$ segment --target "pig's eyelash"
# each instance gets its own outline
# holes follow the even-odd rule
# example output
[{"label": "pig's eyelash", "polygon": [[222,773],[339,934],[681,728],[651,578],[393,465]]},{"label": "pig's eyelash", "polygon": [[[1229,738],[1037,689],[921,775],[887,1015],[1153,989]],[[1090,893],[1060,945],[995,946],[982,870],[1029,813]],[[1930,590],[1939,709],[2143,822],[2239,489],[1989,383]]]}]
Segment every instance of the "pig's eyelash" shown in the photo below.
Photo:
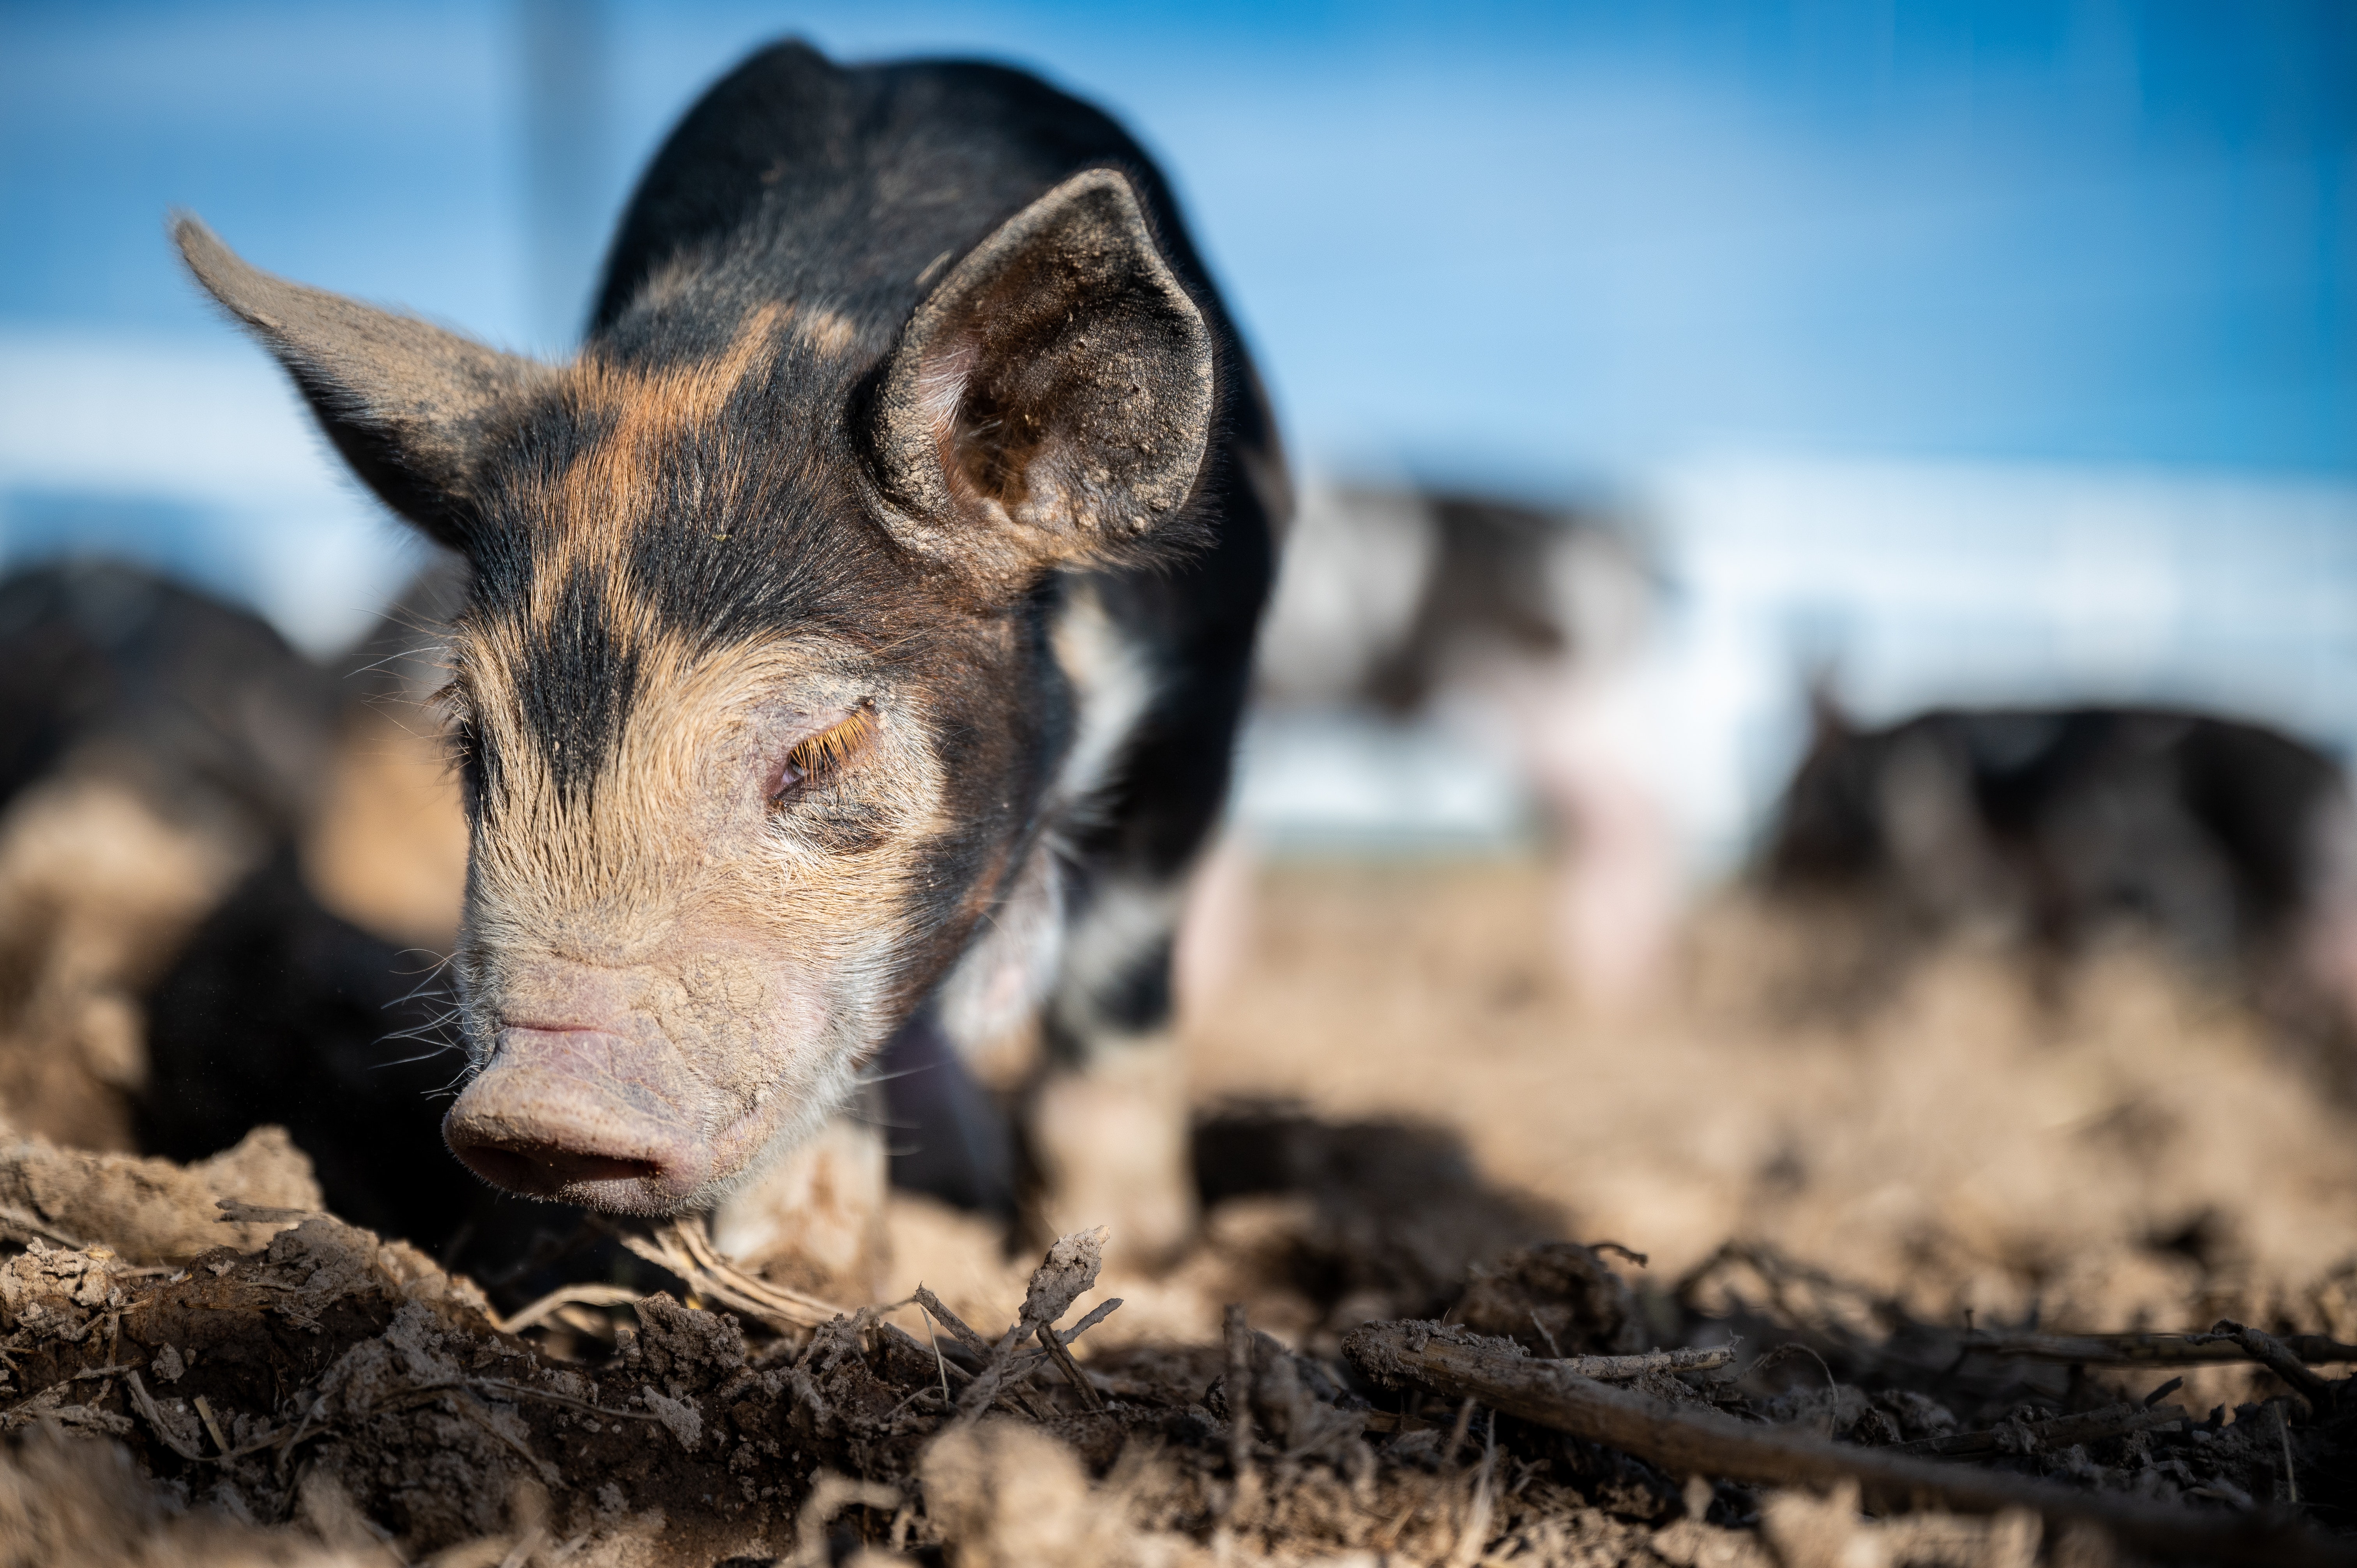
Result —
[{"label": "pig's eyelash", "polygon": [[479,790],[483,780],[482,742],[476,712],[457,680],[436,691],[431,702],[443,714],[446,756],[454,773],[468,792]]},{"label": "pig's eyelash", "polygon": [[834,725],[802,739],[791,750],[781,765],[770,794],[772,806],[785,806],[799,795],[834,782],[876,735],[877,725],[872,709],[863,706]]},{"label": "pig's eyelash", "polygon": [[425,704],[429,712],[438,713],[446,730],[453,734],[474,729],[478,711],[460,682],[454,679],[436,690]]},{"label": "pig's eyelash", "polygon": [[455,719],[447,733],[447,750],[451,764],[463,789],[471,796],[479,794],[484,782],[483,749],[479,730],[471,714]]}]

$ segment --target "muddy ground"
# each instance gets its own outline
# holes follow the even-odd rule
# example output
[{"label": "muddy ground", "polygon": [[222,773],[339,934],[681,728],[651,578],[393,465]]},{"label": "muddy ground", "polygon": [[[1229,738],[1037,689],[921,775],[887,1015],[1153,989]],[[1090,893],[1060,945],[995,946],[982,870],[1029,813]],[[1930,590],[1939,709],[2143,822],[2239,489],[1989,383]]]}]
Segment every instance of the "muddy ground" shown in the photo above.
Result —
[{"label": "muddy ground", "polygon": [[[1553,975],[1539,867],[1406,862],[1274,870],[1189,1025],[1209,1218],[1196,1253],[1161,1279],[1095,1278],[1079,1255],[1010,1257],[988,1225],[918,1199],[896,1202],[892,1222],[896,1306],[798,1329],[773,1311],[727,1311],[729,1283],[693,1269],[637,1305],[576,1300],[511,1334],[468,1281],[319,1212],[301,1155],[265,1133],[199,1168],[16,1144],[0,1152],[0,1559],[10,1563],[959,1563],[1297,1562],[1744,1564],[2347,1559],[2357,1520],[2357,1397],[2313,1341],[2357,1341],[2357,1143],[2313,1058],[2127,943],[2055,976],[1969,947],[1944,950],[1865,993],[1823,994],[1792,921],[1729,899],[1705,917],[1662,1006],[1610,1019],[1587,1015]],[[1748,1485],[1662,1457],[1679,1421],[1974,1477],[2002,1493],[1992,1505],[1878,1484]],[[1400,1361],[1462,1351],[1511,1382],[1544,1361],[1698,1347],[1684,1361],[1580,1364],[1658,1421],[1623,1444],[1570,1435],[1507,1392],[1469,1401]],[[2207,1330],[2224,1318],[2258,1332],[2160,1366],[2120,1350],[2029,1359],[2019,1336]],[[1039,1322],[1072,1326],[1120,1298],[1058,1361]],[[1368,1322],[1447,1319],[1386,1340]]]}]

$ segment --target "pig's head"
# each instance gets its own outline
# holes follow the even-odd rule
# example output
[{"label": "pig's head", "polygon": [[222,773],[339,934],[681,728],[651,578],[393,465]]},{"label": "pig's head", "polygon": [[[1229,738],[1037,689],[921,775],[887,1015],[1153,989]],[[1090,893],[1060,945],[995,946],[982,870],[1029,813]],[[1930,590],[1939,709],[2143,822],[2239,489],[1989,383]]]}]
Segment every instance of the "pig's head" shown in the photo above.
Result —
[{"label": "pig's head", "polygon": [[476,1172],[516,1192],[651,1215],[710,1205],[842,1105],[862,1063],[939,981],[1028,855],[1053,805],[1073,706],[1057,649],[1061,568],[1128,563],[1183,540],[1213,409],[1214,349],[1201,312],[1165,263],[1125,177],[1095,169],[1057,187],[933,276],[856,296],[798,297],[723,247],[674,258],[569,366],[548,366],[250,268],[191,219],[176,234],[196,276],[283,361],[340,453],[389,505],[473,564],[472,600],[450,630],[449,715],[473,844],[457,971],[471,1075],[445,1122],[450,1147]]}]

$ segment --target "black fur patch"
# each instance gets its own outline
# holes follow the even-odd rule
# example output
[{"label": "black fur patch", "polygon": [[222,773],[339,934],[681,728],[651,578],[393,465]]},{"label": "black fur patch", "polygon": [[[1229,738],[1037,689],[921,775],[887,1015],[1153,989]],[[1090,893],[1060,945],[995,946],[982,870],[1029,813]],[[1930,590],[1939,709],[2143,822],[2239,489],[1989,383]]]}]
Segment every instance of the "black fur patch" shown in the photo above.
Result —
[{"label": "black fur patch", "polygon": [[[875,643],[874,616],[862,616],[860,585],[889,575],[858,526],[847,528],[827,516],[845,503],[831,507],[803,483],[769,479],[749,484],[740,492],[699,507],[686,498],[664,506],[632,532],[626,558],[629,585],[656,628],[698,654],[770,637],[818,631]],[[746,432],[737,461],[751,466],[772,460],[770,431]]]},{"label": "black fur patch", "polygon": [[526,732],[543,754],[560,799],[587,799],[595,777],[614,748],[639,695],[640,651],[619,637],[608,610],[608,575],[601,568],[586,564],[570,573],[560,590],[555,613],[548,625],[526,631],[522,666],[515,673],[517,695]]},{"label": "black fur patch", "polygon": [[1105,1018],[1124,1033],[1145,1034],[1158,1029],[1168,1022],[1173,1013],[1172,980],[1173,938],[1166,933],[1131,958],[1097,999]]}]

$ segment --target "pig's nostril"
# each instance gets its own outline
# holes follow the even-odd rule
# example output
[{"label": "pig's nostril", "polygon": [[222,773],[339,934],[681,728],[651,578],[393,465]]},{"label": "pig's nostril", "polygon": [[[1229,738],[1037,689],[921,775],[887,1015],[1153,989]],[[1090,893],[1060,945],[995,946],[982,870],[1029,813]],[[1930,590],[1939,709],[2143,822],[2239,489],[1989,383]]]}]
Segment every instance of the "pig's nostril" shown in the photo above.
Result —
[{"label": "pig's nostril", "polygon": [[553,1158],[544,1157],[543,1163],[568,1182],[650,1179],[662,1176],[664,1168],[656,1161],[621,1158],[591,1155],[558,1155]]},{"label": "pig's nostril", "polygon": [[582,1183],[649,1179],[662,1176],[664,1168],[655,1160],[617,1157],[544,1144],[477,1144],[462,1149],[462,1156],[478,1173],[500,1186],[520,1192],[554,1196]]}]

